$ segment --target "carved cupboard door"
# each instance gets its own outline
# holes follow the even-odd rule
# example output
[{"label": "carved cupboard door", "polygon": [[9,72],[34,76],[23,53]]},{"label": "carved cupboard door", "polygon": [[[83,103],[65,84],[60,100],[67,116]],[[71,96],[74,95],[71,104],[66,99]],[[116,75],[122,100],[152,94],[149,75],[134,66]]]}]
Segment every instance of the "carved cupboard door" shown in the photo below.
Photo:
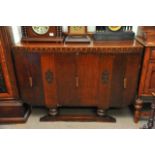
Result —
[{"label": "carved cupboard door", "polygon": [[113,83],[112,79],[113,81],[113,72],[114,62],[115,56],[113,55],[109,55],[101,54],[99,58],[99,83],[98,100],[98,108],[105,109],[109,108],[110,106],[111,98],[116,95],[111,93],[112,89]]},{"label": "carved cupboard door", "polygon": [[42,74],[42,78],[44,91],[45,103],[46,107],[51,108],[56,108],[58,105],[58,100],[57,87],[56,78],[57,76],[55,71],[54,54],[48,53],[45,53],[41,54],[41,62]]},{"label": "carved cupboard door", "polygon": [[111,82],[110,97],[110,103],[111,107],[121,107],[121,106],[123,102],[124,85],[125,72],[126,56],[121,54],[115,54],[114,57],[113,61],[112,76]]},{"label": "carved cupboard door", "polygon": [[44,94],[42,80],[41,68],[40,59],[40,55],[39,53],[23,51],[22,52],[17,50],[14,52],[15,65],[17,77],[21,97],[24,102],[34,105],[44,105]]},{"label": "carved cupboard door", "polygon": [[126,58],[124,59],[125,63],[125,72],[123,82],[123,89],[124,87],[123,96],[123,101],[121,105],[121,107],[126,106],[134,102],[135,100],[137,90],[138,86],[138,77],[140,70],[141,59],[141,55],[138,53],[134,54],[126,55]]}]

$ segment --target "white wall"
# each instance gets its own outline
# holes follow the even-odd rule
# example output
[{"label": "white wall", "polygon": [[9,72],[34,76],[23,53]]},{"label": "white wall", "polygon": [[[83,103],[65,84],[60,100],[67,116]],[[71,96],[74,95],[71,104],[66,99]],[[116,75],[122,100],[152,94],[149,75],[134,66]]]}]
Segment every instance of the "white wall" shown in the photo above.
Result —
[{"label": "white wall", "polygon": [[13,33],[14,35],[14,39],[15,43],[19,42],[21,39],[21,30],[20,26],[12,26]]},{"label": "white wall", "polygon": [[[14,35],[14,39],[16,43],[20,41],[21,39],[21,31],[20,26],[12,26],[12,28]],[[95,30],[95,26],[88,26],[88,32],[94,32]],[[133,30],[136,34],[137,32],[137,27],[139,26],[133,26]],[[68,29],[67,26],[63,26],[63,31],[66,32],[67,32]]]},{"label": "white wall", "polygon": [[[88,32],[94,32],[95,30],[95,26],[88,26]],[[137,32],[137,27],[139,26],[133,26],[133,30],[136,34]],[[67,26],[63,26],[63,31],[66,32],[67,32],[68,28],[67,30]]]}]

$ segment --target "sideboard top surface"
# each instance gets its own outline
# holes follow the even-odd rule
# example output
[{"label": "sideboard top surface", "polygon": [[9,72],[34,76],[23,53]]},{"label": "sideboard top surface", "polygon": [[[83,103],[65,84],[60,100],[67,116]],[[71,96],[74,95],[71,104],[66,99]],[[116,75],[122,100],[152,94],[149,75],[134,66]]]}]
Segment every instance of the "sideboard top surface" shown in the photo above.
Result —
[{"label": "sideboard top surface", "polygon": [[56,52],[54,53],[65,52],[69,53],[76,52],[100,52],[120,52],[127,53],[125,52],[133,53],[142,52],[143,47],[144,46],[137,42],[139,41],[133,40],[135,41],[114,41],[96,42],[92,42],[89,44],[73,44],[55,43],[18,43],[12,48],[15,50],[27,50],[27,52]]},{"label": "sideboard top surface", "polygon": [[106,47],[104,48],[111,47],[143,47],[142,45],[135,40],[133,41],[110,41],[94,42],[93,41],[89,44],[76,43],[72,44],[74,43],[71,44],[67,43],[68,44],[62,43],[22,43],[22,42],[15,44],[14,48],[15,47],[51,47],[51,48],[55,47],[53,48],[58,47],[78,47],[76,48],[81,47],[95,47],[93,48],[100,47]]}]

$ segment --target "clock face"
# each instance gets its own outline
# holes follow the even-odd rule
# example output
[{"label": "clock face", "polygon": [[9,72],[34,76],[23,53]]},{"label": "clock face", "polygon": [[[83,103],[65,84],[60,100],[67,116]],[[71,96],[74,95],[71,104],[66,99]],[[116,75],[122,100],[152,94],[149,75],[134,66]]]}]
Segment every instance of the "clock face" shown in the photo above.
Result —
[{"label": "clock face", "polygon": [[49,26],[32,26],[33,31],[37,34],[42,35],[46,34],[49,30]]},{"label": "clock face", "polygon": [[122,26],[108,26],[108,29],[112,31],[119,31],[120,30]]},{"label": "clock face", "polygon": [[69,29],[69,33],[75,35],[82,35],[86,33],[86,29],[85,26],[70,26]]}]

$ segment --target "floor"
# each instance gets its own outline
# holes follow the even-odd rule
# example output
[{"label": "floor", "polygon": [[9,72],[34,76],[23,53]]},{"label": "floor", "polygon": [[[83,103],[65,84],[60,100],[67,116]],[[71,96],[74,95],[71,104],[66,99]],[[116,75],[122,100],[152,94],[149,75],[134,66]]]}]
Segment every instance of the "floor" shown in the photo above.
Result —
[{"label": "floor", "polygon": [[7,129],[137,129],[143,126],[146,122],[146,120],[142,120],[137,124],[136,125],[133,121],[133,114],[129,108],[117,109],[112,109],[107,113],[116,118],[116,123],[95,122],[40,122],[39,119],[46,114],[46,110],[44,109],[40,109],[36,108],[38,109],[32,109],[32,112],[28,120],[25,124],[16,124],[4,125],[0,125],[0,128]]}]

